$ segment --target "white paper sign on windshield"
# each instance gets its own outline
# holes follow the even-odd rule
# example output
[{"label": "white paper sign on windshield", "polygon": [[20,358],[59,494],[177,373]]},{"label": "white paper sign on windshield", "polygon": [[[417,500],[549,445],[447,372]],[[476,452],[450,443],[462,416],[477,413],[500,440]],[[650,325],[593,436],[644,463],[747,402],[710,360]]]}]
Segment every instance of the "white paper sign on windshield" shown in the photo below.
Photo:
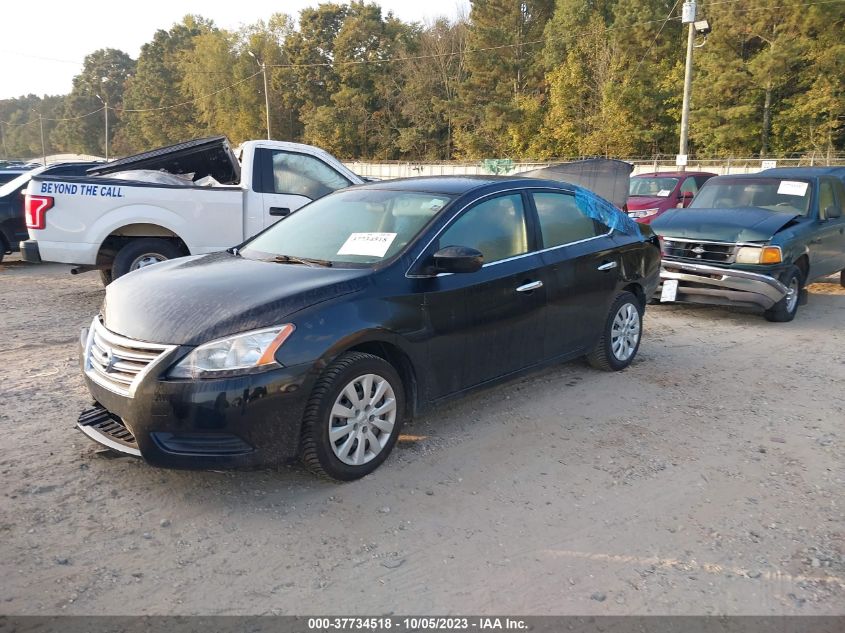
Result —
[{"label": "white paper sign on windshield", "polygon": [[383,257],[396,237],[397,233],[385,233],[371,232],[369,233],[352,233],[336,254],[341,255],[352,255]]},{"label": "white paper sign on windshield", "polygon": [[796,181],[785,181],[780,182],[777,193],[780,194],[796,196],[804,196],[809,183]]},{"label": "white paper sign on windshield", "polygon": [[660,190],[657,194],[657,196],[662,197],[667,197],[671,194],[671,190],[667,190],[663,189],[664,190]]}]

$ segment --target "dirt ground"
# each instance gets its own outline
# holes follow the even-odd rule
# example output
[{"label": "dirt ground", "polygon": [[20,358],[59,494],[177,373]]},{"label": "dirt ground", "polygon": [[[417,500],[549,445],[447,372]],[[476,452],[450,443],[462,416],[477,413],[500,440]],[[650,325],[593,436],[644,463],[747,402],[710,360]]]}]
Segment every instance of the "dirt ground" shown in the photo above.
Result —
[{"label": "dirt ground", "polygon": [[606,374],[574,361],[472,396],[412,422],[389,460],[372,476],[343,486],[319,481],[299,467],[251,472],[167,471],[103,451],[73,429],[78,412],[89,403],[77,366],[78,332],[98,310],[104,294],[95,275],[69,276],[67,266],[27,266],[14,256],[0,265],[0,477],[0,613],[11,614],[781,614],[845,614],[845,426],[845,292],[836,284],[817,284],[792,324],[772,324],[749,312],[705,307],[659,306],[648,309],[643,345],[636,363],[620,374]]}]

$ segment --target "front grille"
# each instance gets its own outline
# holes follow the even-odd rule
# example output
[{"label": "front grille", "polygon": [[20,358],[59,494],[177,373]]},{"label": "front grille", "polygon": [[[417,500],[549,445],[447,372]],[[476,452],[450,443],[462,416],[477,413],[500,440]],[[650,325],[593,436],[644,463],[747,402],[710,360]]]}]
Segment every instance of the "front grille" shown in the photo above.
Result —
[{"label": "front grille", "polygon": [[131,396],[135,385],[145,372],[166,353],[172,350],[174,346],[150,343],[126,338],[109,331],[99,316],[93,321],[86,349],[85,372],[96,383],[120,395]]},{"label": "front grille", "polygon": [[736,244],[723,242],[700,241],[672,238],[665,238],[662,240],[664,257],[671,259],[682,259],[697,262],[724,264],[734,263]]}]

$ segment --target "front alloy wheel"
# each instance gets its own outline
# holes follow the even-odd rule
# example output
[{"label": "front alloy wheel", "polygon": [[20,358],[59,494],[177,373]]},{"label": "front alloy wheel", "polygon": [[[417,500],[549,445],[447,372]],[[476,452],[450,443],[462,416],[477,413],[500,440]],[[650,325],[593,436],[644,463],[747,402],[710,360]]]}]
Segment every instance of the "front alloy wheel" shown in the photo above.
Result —
[{"label": "front alloy wheel", "polygon": [[402,423],[405,408],[402,381],[392,365],[378,356],[359,352],[347,352],[339,357],[326,368],[317,381],[303,415],[301,455],[307,467],[319,475],[339,480],[353,480],[364,476],[375,470],[387,457],[397,440]]}]

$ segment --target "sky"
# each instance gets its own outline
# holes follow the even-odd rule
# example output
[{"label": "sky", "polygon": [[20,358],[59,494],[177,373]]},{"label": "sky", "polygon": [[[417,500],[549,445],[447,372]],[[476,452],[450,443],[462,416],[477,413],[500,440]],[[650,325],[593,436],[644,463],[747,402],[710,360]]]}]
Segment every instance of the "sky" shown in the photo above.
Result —
[{"label": "sky", "polygon": [[[3,35],[0,41],[0,99],[16,97],[26,94],[46,95],[67,94],[71,89],[73,76],[81,70],[84,56],[100,48],[118,48],[136,59],[142,45],[152,39],[156,30],[168,28],[187,14],[199,14],[214,21],[218,27],[234,30],[241,25],[268,18],[272,13],[281,12],[297,17],[301,9],[319,5],[319,0],[142,0],[138,1],[128,0],[16,0],[3,5]],[[469,0],[374,0],[386,12],[391,11],[401,20],[425,22],[440,16],[455,17],[460,13],[469,13]]]}]

